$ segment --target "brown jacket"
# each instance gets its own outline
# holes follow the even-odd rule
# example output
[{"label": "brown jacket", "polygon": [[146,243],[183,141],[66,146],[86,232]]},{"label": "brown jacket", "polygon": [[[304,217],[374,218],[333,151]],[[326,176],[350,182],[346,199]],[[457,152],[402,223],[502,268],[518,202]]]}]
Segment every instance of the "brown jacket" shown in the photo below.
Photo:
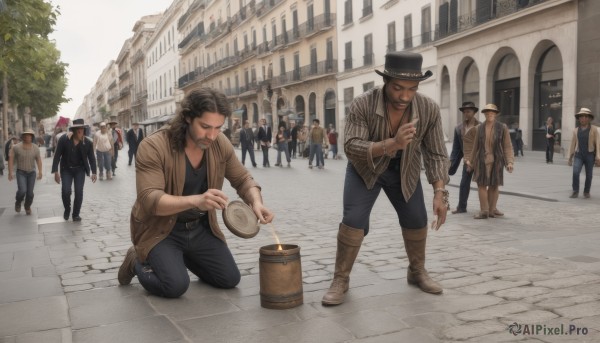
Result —
[{"label": "brown jacket", "polygon": [[[590,130],[588,146],[588,152],[595,152],[595,160],[600,160],[600,135],[598,126],[590,125]],[[578,151],[579,147],[577,135],[579,128],[575,128],[573,131],[573,135],[571,141],[569,152],[569,161],[572,162],[576,151]]]},{"label": "brown jacket", "polygon": [[[157,206],[160,198],[166,194],[181,196],[183,192],[186,167],[185,152],[176,150],[170,145],[167,127],[163,127],[142,141],[137,151],[136,160],[136,176],[137,198],[132,208],[130,222],[131,238],[136,250],[139,261],[145,261],[151,249],[158,243],[169,235],[176,222],[177,214],[166,216],[156,215]],[[233,147],[225,135],[219,134],[216,140],[208,149],[205,156],[207,165],[208,189],[222,189],[225,177],[229,180],[232,187],[236,189],[239,196],[247,202],[246,196],[250,188],[255,187],[260,188],[251,175],[238,160],[234,152]],[[214,235],[224,241],[226,241],[217,221],[217,215],[215,209],[208,212],[210,226]]]}]

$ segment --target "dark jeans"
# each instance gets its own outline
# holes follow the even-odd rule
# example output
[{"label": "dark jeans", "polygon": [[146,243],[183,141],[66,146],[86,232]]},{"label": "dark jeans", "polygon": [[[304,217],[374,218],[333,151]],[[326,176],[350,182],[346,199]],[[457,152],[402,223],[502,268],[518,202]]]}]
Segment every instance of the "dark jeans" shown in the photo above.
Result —
[{"label": "dark jeans", "polygon": [[137,146],[135,146],[129,145],[128,153],[129,161],[128,159],[128,164],[131,165],[132,161],[135,156],[137,150]]},{"label": "dark jeans", "polygon": [[399,172],[389,167],[378,179],[374,186],[371,190],[367,189],[366,185],[350,162],[347,166],[344,186],[343,203],[343,218],[342,223],[353,228],[359,229],[363,229],[366,236],[369,230],[370,215],[373,207],[380,193],[382,188],[395,209],[399,219],[400,227],[407,229],[420,229],[427,226],[427,214],[424,201],[423,193],[420,181],[418,183],[414,193],[407,202],[402,195]]},{"label": "dark jeans", "polygon": [[316,166],[324,166],[324,158],[323,153],[322,144],[318,144],[312,143],[310,144],[309,157],[309,165],[312,165],[313,158],[314,158],[316,153]]},{"label": "dark jeans", "polygon": [[463,170],[460,184],[459,195],[459,201],[457,209],[466,211],[467,207],[468,198],[470,193],[470,186],[472,179],[473,171],[467,173],[467,167],[463,163]]},{"label": "dark jeans", "polygon": [[264,145],[261,145],[261,147],[263,154],[263,166],[270,166],[269,159],[269,147]]},{"label": "dark jeans", "polygon": [[546,161],[549,162],[553,162],[554,146],[554,139],[547,139],[546,154]]},{"label": "dark jeans", "polygon": [[17,187],[18,187],[16,194],[16,203],[21,204],[24,198],[25,200],[24,208],[29,209],[33,201],[34,195],[34,188],[36,177],[36,171],[26,172],[22,170],[17,169],[16,174]]},{"label": "dark jeans", "polygon": [[281,152],[285,153],[286,160],[289,164],[291,162],[290,155],[288,148],[288,144],[287,142],[283,142],[281,143],[277,143],[277,165],[282,165],[281,156]]},{"label": "dark jeans", "polygon": [[293,158],[296,158],[297,140],[290,140],[292,141],[288,142],[288,149],[290,153]]},{"label": "dark jeans", "polygon": [[135,272],[142,286],[149,292],[155,295],[170,298],[180,297],[189,288],[190,278],[188,274],[188,269],[206,283],[219,288],[233,288],[238,284],[241,278],[240,272],[228,247],[223,241],[213,235],[206,219],[201,221],[187,229],[185,224],[177,223],[170,234],[150,251],[146,263],[142,264],[138,261],[135,266]]},{"label": "dark jeans", "polygon": [[242,164],[245,164],[246,152],[247,152],[249,156],[253,166],[256,166],[254,150],[253,149],[253,144],[249,143],[251,144],[241,144],[242,156]]},{"label": "dark jeans", "polygon": [[595,154],[587,152],[583,153],[577,152],[574,157],[573,170],[573,177],[572,184],[573,192],[579,192],[580,174],[584,165],[585,167],[585,174],[586,174],[584,186],[584,193],[590,193],[591,186],[593,173],[593,169],[595,160]]},{"label": "dark jeans", "polygon": [[86,175],[84,167],[78,167],[76,168],[66,168],[61,170],[62,199],[65,210],[71,210],[71,200],[72,186],[74,183],[75,193],[72,215],[75,216],[79,216],[83,198],[83,189]]}]

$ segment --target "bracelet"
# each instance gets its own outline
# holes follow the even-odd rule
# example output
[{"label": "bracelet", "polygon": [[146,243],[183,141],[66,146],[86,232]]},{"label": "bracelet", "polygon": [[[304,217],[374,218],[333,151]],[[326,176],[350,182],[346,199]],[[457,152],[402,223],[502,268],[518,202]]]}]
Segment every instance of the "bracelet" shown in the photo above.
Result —
[{"label": "bracelet", "polygon": [[434,190],[434,194],[438,192],[441,192],[443,197],[442,198],[443,203],[446,205],[447,209],[450,209],[449,196],[449,191],[443,188],[437,188],[435,189]]},{"label": "bracelet", "polygon": [[383,155],[387,155],[386,147],[385,142],[385,140],[382,141],[383,151]]}]

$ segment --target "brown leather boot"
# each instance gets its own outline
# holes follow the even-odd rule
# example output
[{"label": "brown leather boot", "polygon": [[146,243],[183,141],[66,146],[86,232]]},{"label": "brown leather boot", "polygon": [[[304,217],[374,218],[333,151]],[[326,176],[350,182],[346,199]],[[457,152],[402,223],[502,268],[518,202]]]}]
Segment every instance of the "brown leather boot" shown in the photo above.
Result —
[{"label": "brown leather boot", "polygon": [[364,230],[352,228],[342,223],[340,223],[337,239],[337,248],[334,278],[329,289],[322,299],[322,305],[338,305],[344,302],[345,294],[349,288],[349,275],[358,253],[364,237]]},{"label": "brown leather boot", "polygon": [[419,229],[402,229],[406,252],[409,260],[409,266],[407,272],[407,283],[418,286],[424,292],[435,294],[440,294],[444,291],[440,284],[431,279],[424,266],[425,264],[425,254],[427,231],[427,227]]},{"label": "brown leather boot", "polygon": [[120,285],[129,285],[132,279],[135,275],[135,269],[134,271],[136,260],[136,254],[135,247],[133,246],[128,249],[124,260],[118,271],[118,280]]}]

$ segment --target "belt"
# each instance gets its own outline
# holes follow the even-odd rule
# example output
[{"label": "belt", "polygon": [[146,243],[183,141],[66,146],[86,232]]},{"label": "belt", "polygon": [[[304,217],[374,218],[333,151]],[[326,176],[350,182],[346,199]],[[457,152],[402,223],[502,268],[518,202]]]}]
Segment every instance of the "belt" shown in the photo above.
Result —
[{"label": "belt", "polygon": [[197,226],[205,217],[205,215],[203,215],[200,217],[192,220],[184,221],[177,220],[177,223],[183,224],[187,229],[191,229]]}]

